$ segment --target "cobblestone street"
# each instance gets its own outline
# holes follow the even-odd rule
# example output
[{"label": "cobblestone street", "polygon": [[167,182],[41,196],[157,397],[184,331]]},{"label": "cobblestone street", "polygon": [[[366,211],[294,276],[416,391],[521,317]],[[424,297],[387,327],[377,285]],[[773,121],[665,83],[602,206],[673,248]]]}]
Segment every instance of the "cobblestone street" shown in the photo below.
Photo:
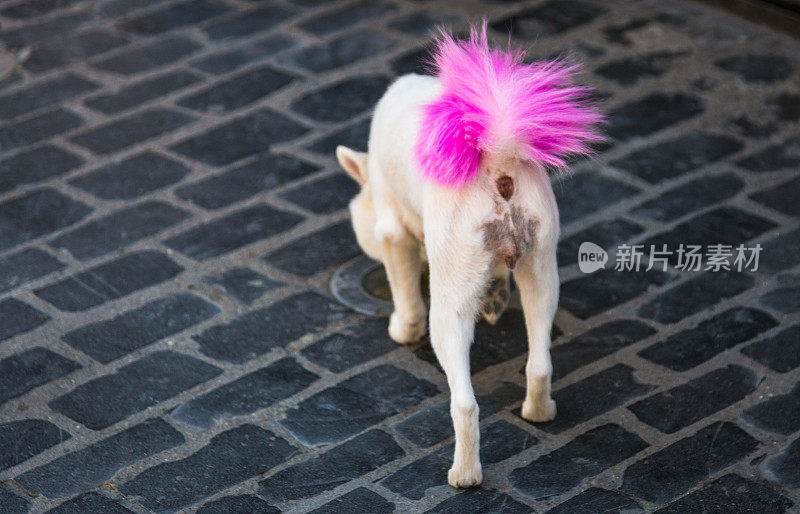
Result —
[{"label": "cobblestone street", "polygon": [[[800,41],[701,3],[672,1],[533,0],[529,1],[273,0],[7,0],[0,5],[0,40],[20,63],[0,88],[0,513],[46,512],[530,512],[783,512],[798,508],[800,483]],[[482,487],[460,493],[446,485],[454,447],[447,384],[428,341],[404,348],[388,339],[386,318],[361,315],[334,300],[329,282],[339,266],[360,256],[345,207],[358,188],[339,168],[332,153],[338,143],[365,151],[371,109],[395,76],[423,68],[432,27],[444,21],[459,32],[485,15],[494,39],[529,46],[534,59],[564,55],[581,62],[608,115],[608,143],[553,181],[561,214],[561,298],[553,332],[555,421],[535,425],[520,418],[527,344],[521,310],[510,309],[496,326],[477,324],[471,367],[481,416]],[[614,251],[620,243],[676,247],[680,244],[762,246],[758,271],[614,271]],[[602,246],[611,256],[606,269],[587,275],[578,268],[578,247],[586,240]]]}]

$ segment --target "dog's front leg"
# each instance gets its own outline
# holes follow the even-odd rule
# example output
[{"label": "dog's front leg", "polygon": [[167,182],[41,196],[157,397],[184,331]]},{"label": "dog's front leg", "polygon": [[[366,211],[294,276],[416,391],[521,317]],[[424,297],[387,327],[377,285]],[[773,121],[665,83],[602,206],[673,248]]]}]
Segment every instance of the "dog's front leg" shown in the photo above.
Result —
[{"label": "dog's front leg", "polygon": [[482,482],[482,473],[479,455],[479,445],[478,406],[473,393],[470,374],[469,353],[474,333],[475,318],[483,289],[489,276],[489,259],[468,246],[454,245],[450,252],[443,252],[434,244],[428,251],[430,266],[431,298],[430,321],[432,346],[442,367],[446,374],[451,394],[451,413],[455,434],[455,448],[453,464],[447,475],[450,486],[460,488],[471,487]]},{"label": "dog's front leg", "polygon": [[389,331],[390,337],[395,341],[402,344],[414,342],[422,338],[426,331],[426,310],[420,287],[420,274],[421,270],[420,247],[419,242],[404,230],[398,230],[394,237],[384,236],[381,240],[381,248],[383,260],[390,286],[395,310],[390,318]]},{"label": "dog's front leg", "polygon": [[535,422],[551,421],[556,415],[556,406],[550,395],[552,367],[550,355],[550,334],[554,315],[557,308],[559,284],[557,269],[555,248],[527,255],[514,272],[514,277],[519,289],[525,318],[529,343],[529,354],[526,366],[527,392],[521,411],[523,418]]}]

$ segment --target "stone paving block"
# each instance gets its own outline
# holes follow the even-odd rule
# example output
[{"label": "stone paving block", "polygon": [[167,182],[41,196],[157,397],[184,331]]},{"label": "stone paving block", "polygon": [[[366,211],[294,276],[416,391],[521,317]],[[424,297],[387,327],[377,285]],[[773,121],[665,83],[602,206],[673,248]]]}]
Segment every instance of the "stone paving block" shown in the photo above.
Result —
[{"label": "stone paving block", "polygon": [[633,377],[633,368],[623,364],[619,364],[554,392],[553,397],[558,407],[558,414],[555,420],[546,423],[534,425],[539,429],[549,433],[559,433],[580,424],[601,414],[607,412],[632,399],[645,394],[653,390],[656,386],[641,383]]},{"label": "stone paving block", "polygon": [[501,33],[510,32],[518,37],[527,38],[535,38],[545,35],[557,34],[589,23],[605,12],[604,9],[594,4],[573,0],[553,0],[533,8],[522,11],[506,19],[493,23],[490,27]]},{"label": "stone paving block", "polygon": [[166,65],[181,59],[191,54],[200,48],[200,45],[190,38],[182,36],[175,36],[143,44],[127,50],[120,51],[109,57],[100,58],[89,62],[93,67],[110,72],[127,75],[132,75],[140,73]]},{"label": "stone paving block", "polygon": [[800,325],[794,325],[773,336],[751,344],[742,349],[742,353],[765,366],[781,373],[786,373],[800,366]]},{"label": "stone paving block", "polygon": [[389,490],[411,500],[420,500],[425,496],[428,489],[436,487],[443,491],[446,487],[446,477],[452,462],[454,448],[452,444],[433,452],[424,457],[418,459],[382,479],[378,483]]},{"label": "stone paving block", "polygon": [[371,119],[366,119],[359,122],[349,125],[330,134],[312,143],[308,148],[311,151],[326,156],[335,155],[336,146],[343,145],[358,151],[366,151],[369,134]]},{"label": "stone paving block", "polygon": [[305,445],[310,446],[341,441],[385,419],[412,407],[426,399],[440,392],[437,386],[425,380],[419,379],[407,372],[390,365],[379,365],[304,400],[295,408],[289,409],[280,424]]},{"label": "stone paving block", "polygon": [[100,29],[92,29],[74,34],[68,34],[38,42],[32,48],[30,56],[22,63],[25,68],[35,73],[44,72],[78,61],[82,61],[89,57],[123,46],[129,42],[129,38],[123,35]]},{"label": "stone paving block", "polygon": [[119,161],[113,162],[96,170],[71,180],[70,184],[103,199],[132,199],[167,186],[179,181],[191,171],[179,162],[151,152],[147,151]]},{"label": "stone paving block", "polygon": [[679,332],[638,352],[639,356],[677,371],[686,371],[743,342],[751,339],[761,333],[770,329],[778,324],[776,320],[767,314],[757,310],[738,307],[728,310],[712,318],[700,322],[697,327]]},{"label": "stone paving block", "polygon": [[612,321],[591,329],[565,343],[557,345],[551,348],[551,359],[553,367],[552,380],[556,381],[581,367],[588,365],[638,341],[656,333],[655,329],[639,321],[622,319]]},{"label": "stone paving block", "polygon": [[40,453],[71,438],[71,434],[47,421],[39,419],[28,419],[24,420],[0,423],[0,470],[5,470],[23,462]]},{"label": "stone paving block", "polygon": [[50,317],[27,304],[13,298],[8,298],[0,301],[0,342],[23,333],[28,332],[42,325],[48,321]]},{"label": "stone paving block", "polygon": [[[395,431],[415,444],[422,447],[429,447],[453,435],[453,429],[450,411],[450,400],[435,404],[428,408],[415,413],[396,423],[392,427]],[[483,419],[494,414],[510,404],[522,402],[526,389],[507,382],[503,382],[494,391],[488,394],[478,394],[476,399],[479,407],[479,418]]]},{"label": "stone paving block", "polygon": [[258,514],[277,514],[281,512],[279,509],[271,506],[262,499],[252,495],[242,495],[238,496],[227,496],[215,501],[210,502],[204,505],[198,510],[198,514],[221,514],[225,513]]},{"label": "stone paving block", "polygon": [[248,268],[232,268],[224,273],[209,278],[207,282],[221,286],[227,294],[246,304],[250,304],[254,301],[270,291],[282,285],[282,283],[265,276]]},{"label": "stone paving block", "polygon": [[800,486],[800,445],[800,439],[796,439],[783,450],[777,455],[767,460],[762,467],[766,475],[771,479],[776,481],[782,485],[793,490]]},{"label": "stone paving block", "polygon": [[53,17],[45,21],[27,23],[18,28],[6,31],[0,34],[0,39],[5,43],[7,47],[15,48],[33,44],[53,38],[53,34],[68,34],[92,18],[91,10],[85,9],[77,9],[62,15]]},{"label": "stone paving block", "polygon": [[74,143],[85,147],[98,154],[108,154],[161,135],[174,130],[195,120],[193,117],[176,110],[161,108],[153,108],[117,120],[83,132],[71,138]]},{"label": "stone paving block", "polygon": [[171,413],[171,417],[185,423],[204,429],[212,428],[220,419],[229,419],[233,417],[246,415],[274,404],[306,388],[319,377],[315,374],[304,369],[293,358],[286,358],[253,372],[180,405]]},{"label": "stone paving block", "polygon": [[800,287],[800,277],[796,276],[792,277],[783,277],[780,283],[787,287],[780,287],[760,297],[759,302],[785,314],[795,313],[800,311]]},{"label": "stone paving block", "polygon": [[[45,188],[28,193],[0,204],[0,247],[8,248],[63,228],[81,220],[92,211],[90,207],[51,188]],[[41,205],[47,205],[48,209],[41,209]]]},{"label": "stone paving block", "polygon": [[25,19],[34,18],[50,12],[56,9],[69,5],[69,2],[62,0],[32,0],[28,2],[3,8],[0,12],[3,16],[19,19]]},{"label": "stone paving block", "polygon": [[769,188],[762,190],[750,195],[750,198],[770,208],[791,216],[800,217],[800,209],[795,200],[800,192],[800,178],[794,178],[794,179],[781,183]]},{"label": "stone paving block", "polygon": [[377,1],[358,0],[360,1],[335,9],[326,11],[304,22],[300,23],[300,27],[313,34],[322,35],[347,28],[356,23],[373,18],[384,18],[391,14],[396,9],[395,5],[381,0]]},{"label": "stone paving block", "polygon": [[773,107],[773,115],[779,120],[783,122],[791,122],[800,120],[800,95],[789,92],[783,92],[767,101],[767,104]]},{"label": "stone paving block", "polygon": [[683,493],[696,484],[742,459],[759,447],[759,443],[733,423],[727,422],[716,422],[699,430],[693,435],[676,442],[657,452],[649,455],[628,467],[624,473],[622,491],[644,499],[652,503],[662,504]]},{"label": "stone paving block", "polygon": [[[707,133],[696,133],[689,134],[639,150],[619,160],[612,162],[612,165],[649,182],[655,184],[677,177],[724,158],[738,151],[744,146],[742,142],[730,137]],[[712,199],[709,203],[714,203]]]},{"label": "stone paving block", "polygon": [[793,267],[797,264],[796,254],[800,249],[800,227],[791,231],[781,230],[779,235],[761,244],[762,248],[760,259],[760,264],[762,271],[773,272]]},{"label": "stone paving block", "polygon": [[567,224],[639,192],[637,188],[610,178],[589,172],[577,174],[564,180],[563,187],[555,186],[562,225]]},{"label": "stone paving block", "polygon": [[174,4],[163,9],[147,13],[140,16],[126,18],[117,26],[121,29],[134,34],[151,35],[161,33],[184,26],[195,24],[225,13],[230,9],[227,5],[215,0],[192,0]]},{"label": "stone paving block", "polygon": [[595,514],[600,512],[604,513],[633,514],[641,513],[645,512],[636,501],[618,492],[594,487],[591,487],[554,508],[547,511],[547,514]]},{"label": "stone paving block", "polygon": [[216,74],[223,74],[248,65],[268,58],[273,54],[295,47],[299,44],[298,40],[288,35],[280,33],[274,33],[265,37],[236,46],[215,52],[191,62],[191,66],[200,70]]},{"label": "stone paving block", "polygon": [[156,234],[191,217],[189,212],[160,201],[145,201],[145,202],[118,210],[104,217],[94,220],[64,234],[53,240],[49,241],[49,245],[56,250],[67,250],[76,259],[84,261],[104,255],[117,249],[123,248],[139,240]]},{"label": "stone paving block", "polygon": [[330,214],[345,208],[359,191],[359,187],[353,179],[341,173],[314,181],[288,191],[279,196],[284,199],[293,203],[316,214]]},{"label": "stone paving block", "polygon": [[83,119],[72,112],[62,108],[55,108],[40,114],[6,125],[0,129],[0,147],[5,151],[32,144],[79,127],[83,124]]},{"label": "stone paving block", "polygon": [[168,280],[179,274],[184,269],[162,253],[148,250],[129,254],[79,273],[73,276],[34,291],[37,296],[54,305],[61,310],[70,312],[83,311],[112,300],[118,299],[134,292]]},{"label": "stone paving block", "polygon": [[405,456],[405,452],[390,435],[380,430],[374,429],[365,433],[310,459],[295,464],[259,482],[259,494],[268,500],[276,502],[306,498],[332,489],[379,468],[388,463]]},{"label": "stone paving block", "polygon": [[262,473],[284,461],[298,450],[272,432],[247,424],[224,432],[212,438],[207,445],[184,459],[163,463],[148,469],[119,488],[124,495],[139,497],[142,504],[148,508],[161,511],[179,509],[251,477]]},{"label": "stone paving block", "polygon": [[41,385],[61,377],[82,367],[77,363],[42,347],[36,347],[8,357],[0,361],[0,400],[0,404],[4,403],[10,399],[17,397]]},{"label": "stone paving block", "polygon": [[189,200],[207,209],[217,209],[251,197],[261,192],[277,187],[320,170],[319,167],[303,160],[284,155],[265,154],[252,161],[223,173],[209,177],[201,181],[183,186],[176,190],[176,195],[184,199]]},{"label": "stone paving block", "polygon": [[116,501],[97,493],[86,493],[65,502],[53,509],[47,511],[48,514],[71,514],[81,512],[101,512],[105,514],[126,514],[134,512],[121,505]]},{"label": "stone paving block", "polygon": [[674,502],[656,512],[664,514],[679,514],[689,512],[717,511],[722,512],[726,511],[753,512],[776,514],[784,512],[795,503],[783,495],[772,487],[756,481],[746,479],[734,474],[728,474]]},{"label": "stone paving block", "polygon": [[445,500],[426,512],[430,513],[457,514],[467,512],[501,512],[509,514],[522,514],[531,512],[531,508],[506,494],[493,489],[479,488],[465,491]]},{"label": "stone paving block", "polygon": [[429,51],[425,48],[421,48],[403,54],[391,61],[391,70],[397,75],[402,75],[410,73],[414,73],[422,75],[431,75],[430,68],[426,63],[429,56]]},{"label": "stone paving block", "polygon": [[321,507],[312,511],[313,514],[338,514],[344,512],[368,512],[378,514],[395,512],[395,506],[377,493],[363,487],[358,488],[327,503]]},{"label": "stone paving block", "polygon": [[219,375],[222,370],[193,357],[170,351],[162,351],[151,354],[121,368],[115,373],[96,378],[49,402],[51,408],[95,430],[103,429],[135,413],[147,408]]},{"label": "stone paving block", "polygon": [[498,463],[512,457],[537,444],[538,444],[538,439],[526,431],[519,428],[503,420],[499,420],[489,425],[482,427],[480,433],[481,443],[480,454],[481,462],[487,465]]},{"label": "stone paving block", "polygon": [[287,65],[318,73],[327,71],[350,64],[357,60],[368,58],[390,49],[396,44],[396,40],[378,31],[368,29],[357,31],[349,32],[328,42],[306,47],[279,57],[278,62]]},{"label": "stone paving block", "polygon": [[457,14],[447,14],[439,16],[426,11],[421,12],[417,12],[396,18],[387,24],[391,28],[409,35],[415,36],[422,38],[435,35],[436,26],[453,26],[455,22],[461,21],[461,17]]},{"label": "stone paving block", "polygon": [[138,461],[184,443],[184,437],[161,419],[155,417],[81,449],[65,455],[16,477],[16,481],[23,485],[27,490],[50,497],[64,497],[102,485],[122,469]]},{"label": "stone paving block", "polygon": [[671,65],[680,57],[686,56],[688,52],[660,51],[615,60],[605,64],[595,70],[597,74],[625,86],[629,86],[643,79],[661,76],[670,69]]},{"label": "stone paving block", "polygon": [[107,363],[155,342],[215,316],[221,311],[219,307],[191,293],[180,293],[152,301],[138,308],[126,312],[108,320],[96,322],[71,331],[63,335],[62,339],[71,346],[84,352],[101,362]]},{"label": "stone paving block", "polygon": [[28,500],[17,494],[15,494],[0,486],[0,507],[5,512],[9,514],[23,514],[28,512],[29,507]]},{"label": "stone paving block", "polygon": [[219,256],[255,242],[275,235],[291,228],[303,219],[299,216],[285,211],[281,211],[262,204],[240,210],[197,227],[183,232],[164,241],[165,245],[197,260],[204,260]]},{"label": "stone paving block", "polygon": [[738,365],[729,365],[724,368],[717,369],[669,390],[658,393],[632,404],[628,408],[642,421],[666,433],[673,433],[741,400],[754,391],[759,382],[759,375],[752,370]]},{"label": "stone paving block", "polygon": [[773,396],[743,412],[742,419],[762,430],[783,435],[790,435],[800,429],[800,383],[798,383],[786,394]]},{"label": "stone paving block", "polygon": [[123,87],[117,91],[93,96],[84,101],[86,105],[95,110],[108,114],[114,114],[131,108],[194,84],[202,79],[201,75],[185,70],[176,70],[145,79]]},{"label": "stone paving block", "polygon": [[303,356],[318,365],[326,368],[335,373],[340,373],[355,366],[381,356],[398,348],[397,344],[388,337],[388,318],[379,318],[377,319],[365,319],[355,324],[338,331],[305,348],[300,352]]},{"label": "stone paving block", "polygon": [[72,153],[55,146],[49,144],[16,154],[12,157],[0,161],[0,191],[4,192],[24,184],[29,184],[65,174],[84,163],[83,159]]},{"label": "stone paving block", "polygon": [[603,248],[609,248],[624,242],[630,243],[631,238],[645,230],[639,225],[620,218],[612,220],[600,222],[588,228],[578,232],[567,238],[563,239],[559,242],[557,255],[559,267],[578,263],[578,252],[581,244],[588,241],[596,244]]},{"label": "stone paving block", "polygon": [[510,484],[517,490],[534,499],[539,499],[560,494],[572,488],[585,478],[592,476],[632,456],[649,446],[636,435],[615,424],[606,424],[578,436],[563,446],[537,459],[525,466],[513,470],[508,477]]},{"label": "stone paving block", "polygon": [[714,63],[721,69],[728,71],[737,75],[746,82],[760,82],[771,83],[786,79],[793,70],[789,62],[784,56],[775,54],[759,54],[747,53],[749,54],[739,55],[719,59]]},{"label": "stone paving block", "polygon": [[[337,224],[306,236],[280,249],[267,254],[263,259],[269,264],[285,271],[299,275],[308,276],[341,264],[361,254],[362,251],[356,240],[350,220],[345,220]],[[318,250],[325,247],[324,253]]]},{"label": "stone paving block", "polygon": [[[636,309],[637,315],[664,323],[673,323],[710,307],[728,298],[738,295],[754,285],[754,280],[751,275],[734,271],[722,271],[718,272],[706,271],[661,293],[654,299],[642,305]],[[768,323],[765,319],[762,323]]]},{"label": "stone paving block", "polygon": [[672,276],[654,269],[648,272],[619,272],[610,268],[587,276],[570,280],[561,284],[560,297],[560,305],[581,319],[586,319],[634,299],[652,287],[661,286],[672,280]]},{"label": "stone paving block", "polygon": [[280,5],[265,5],[254,9],[245,11],[233,16],[213,23],[205,27],[204,30],[212,40],[225,40],[247,36],[253,33],[266,30],[288,20],[296,13],[295,9]]},{"label": "stone paving block", "polygon": [[747,138],[760,139],[764,138],[773,134],[777,131],[779,127],[777,123],[772,122],[760,123],[754,121],[745,115],[730,119],[729,124],[734,132]]},{"label": "stone paving block", "polygon": [[657,197],[642,204],[631,211],[633,215],[665,222],[679,218],[693,211],[701,209],[713,203],[718,203],[735,195],[744,188],[744,182],[731,173],[716,175],[704,176],[665,192]]},{"label": "stone paving block", "polygon": [[705,110],[704,103],[699,97],[682,93],[653,93],[643,98],[626,103],[612,111],[609,115],[609,122],[606,129],[607,133],[618,140],[623,141],[636,137],[645,136],[700,114]]},{"label": "stone paving block", "polygon": [[758,173],[768,173],[785,169],[790,169],[800,164],[800,138],[794,137],[787,139],[781,143],[775,145],[771,145],[761,150],[746,156],[736,162],[738,166],[750,171]]},{"label": "stone paving block", "polygon": [[[300,137],[308,131],[307,127],[269,109],[264,109],[213,128],[204,133],[189,138],[170,147],[174,151],[205,163],[217,166],[222,166],[255,154],[267,151],[271,145]],[[218,141],[226,141],[226,145],[219,147]]]},{"label": "stone paving block", "polygon": [[74,73],[66,73],[50,79],[38,82],[15,92],[0,96],[0,119],[6,120],[61,102],[97,89],[100,85]]},{"label": "stone paving block", "polygon": [[319,294],[311,292],[303,292],[282,300],[268,307],[247,313],[225,324],[213,326],[193,338],[199,343],[201,353],[213,358],[236,363],[243,363],[265,353],[275,347],[284,346],[306,334],[314,332],[344,318],[349,313],[346,308]]},{"label": "stone paving block", "polygon": [[178,105],[202,112],[222,112],[238,109],[259,100],[291,83],[296,77],[287,73],[279,71],[270,66],[265,66],[250,70],[235,77],[219,82],[208,88],[185,97],[178,101]]},{"label": "stone paving block", "polygon": [[384,93],[390,82],[385,77],[378,75],[363,75],[348,79],[309,93],[292,102],[292,109],[298,113],[321,122],[342,122],[353,116],[372,108]]}]

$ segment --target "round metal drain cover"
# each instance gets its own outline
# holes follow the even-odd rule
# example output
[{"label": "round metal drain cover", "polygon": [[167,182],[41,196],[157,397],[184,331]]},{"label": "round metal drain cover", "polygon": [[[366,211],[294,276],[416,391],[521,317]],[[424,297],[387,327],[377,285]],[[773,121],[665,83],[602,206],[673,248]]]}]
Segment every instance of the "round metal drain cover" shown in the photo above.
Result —
[{"label": "round metal drain cover", "polygon": [[332,279],[331,287],[334,297],[343,304],[360,313],[377,316],[386,316],[392,312],[391,296],[388,282],[382,264],[363,255],[346,263],[337,270]]},{"label": "round metal drain cover", "polygon": [[[332,277],[331,287],[334,297],[341,303],[360,313],[377,316],[386,316],[392,313],[393,307],[390,288],[383,265],[379,262],[375,261],[364,255],[362,255],[342,265]],[[429,297],[429,290],[427,266],[423,265],[423,270],[421,278],[421,285],[423,296],[426,301]]]}]

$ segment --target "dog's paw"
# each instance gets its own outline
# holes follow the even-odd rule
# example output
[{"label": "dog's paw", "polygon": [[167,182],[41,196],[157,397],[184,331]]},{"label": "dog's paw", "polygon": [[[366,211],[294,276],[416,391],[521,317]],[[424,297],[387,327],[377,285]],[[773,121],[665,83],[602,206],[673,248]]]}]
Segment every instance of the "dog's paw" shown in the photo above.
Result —
[{"label": "dog's paw", "polygon": [[498,321],[508,306],[510,299],[510,288],[508,280],[500,278],[495,278],[491,283],[485,296],[481,306],[481,311],[482,315],[487,322],[493,325]]},{"label": "dog's paw", "polygon": [[452,468],[448,471],[448,482],[452,487],[461,489],[473,487],[479,485],[482,481],[483,477],[480,462],[475,465],[467,466],[463,465],[457,466],[454,464]]},{"label": "dog's paw", "polygon": [[539,402],[535,404],[526,400],[523,403],[521,413],[524,419],[534,422],[544,422],[554,420],[556,413],[556,402],[549,398],[543,402]]},{"label": "dog's paw", "polygon": [[409,322],[405,320],[395,311],[390,317],[389,330],[390,337],[396,342],[400,344],[409,344],[420,340],[426,334],[426,319],[424,316],[413,322]]}]

